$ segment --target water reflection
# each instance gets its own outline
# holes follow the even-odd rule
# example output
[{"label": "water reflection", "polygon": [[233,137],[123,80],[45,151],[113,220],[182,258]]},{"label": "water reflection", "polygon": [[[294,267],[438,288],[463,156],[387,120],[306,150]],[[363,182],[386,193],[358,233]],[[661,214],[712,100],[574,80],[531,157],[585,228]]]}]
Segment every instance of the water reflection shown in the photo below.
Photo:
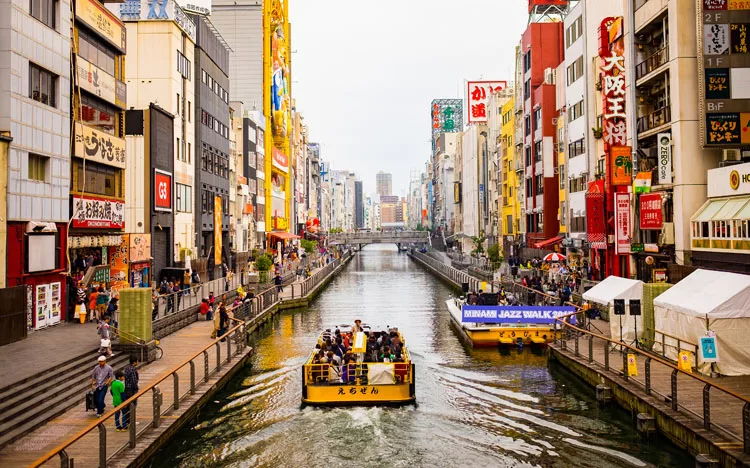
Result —
[{"label": "water reflection", "polygon": [[[278,316],[255,344],[258,350],[251,371],[235,379],[214,403],[203,409],[200,422],[184,430],[152,460],[152,467],[269,466],[335,467],[359,464],[383,466],[561,466],[580,467],[627,466],[690,466],[691,459],[665,442],[640,443],[628,415],[618,409],[598,409],[592,391],[562,369],[548,366],[544,350],[473,350],[464,346],[451,326],[444,303],[451,291],[390,246],[370,246],[360,253],[307,310],[289,311]],[[403,332],[417,368],[417,406],[394,408],[301,408],[301,366],[323,327],[338,323],[350,323],[356,318],[382,326],[398,326]]]}]

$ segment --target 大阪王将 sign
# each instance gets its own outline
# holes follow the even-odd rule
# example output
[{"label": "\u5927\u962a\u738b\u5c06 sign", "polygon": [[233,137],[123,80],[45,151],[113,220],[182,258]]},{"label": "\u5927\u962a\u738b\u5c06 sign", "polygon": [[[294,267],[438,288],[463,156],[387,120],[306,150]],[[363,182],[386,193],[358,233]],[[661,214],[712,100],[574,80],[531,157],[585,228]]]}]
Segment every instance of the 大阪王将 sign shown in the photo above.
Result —
[{"label": "\u5927\u962a\u738b\u5c06 sign", "polygon": [[[467,323],[500,323],[515,324],[519,323],[524,324],[554,324],[555,320],[560,317],[575,312],[575,308],[567,306],[499,306],[477,305],[464,305],[462,308],[462,322]],[[570,323],[575,323],[575,316],[570,316]]]}]

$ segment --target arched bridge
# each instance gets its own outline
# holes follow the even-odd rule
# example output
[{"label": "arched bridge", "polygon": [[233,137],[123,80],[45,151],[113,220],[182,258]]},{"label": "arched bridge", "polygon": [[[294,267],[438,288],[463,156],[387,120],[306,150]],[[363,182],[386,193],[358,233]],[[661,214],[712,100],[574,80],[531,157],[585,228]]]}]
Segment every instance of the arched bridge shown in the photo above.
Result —
[{"label": "arched bridge", "polygon": [[429,243],[429,231],[377,231],[372,232],[338,233],[329,235],[329,242],[335,241],[341,244],[359,245],[380,244],[398,244],[398,245],[414,243]]}]

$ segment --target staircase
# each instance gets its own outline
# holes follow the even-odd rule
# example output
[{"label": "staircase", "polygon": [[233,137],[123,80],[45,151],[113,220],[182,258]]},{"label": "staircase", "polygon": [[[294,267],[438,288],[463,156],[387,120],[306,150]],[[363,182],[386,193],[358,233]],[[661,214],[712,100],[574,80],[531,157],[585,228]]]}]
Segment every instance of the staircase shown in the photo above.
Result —
[{"label": "staircase", "polygon": [[[0,448],[9,444],[84,401],[86,393],[91,385],[91,374],[100,354],[95,349],[53,367],[49,368],[21,381],[0,389]],[[123,368],[128,362],[130,356],[122,353],[115,353],[107,362],[116,371]]]}]

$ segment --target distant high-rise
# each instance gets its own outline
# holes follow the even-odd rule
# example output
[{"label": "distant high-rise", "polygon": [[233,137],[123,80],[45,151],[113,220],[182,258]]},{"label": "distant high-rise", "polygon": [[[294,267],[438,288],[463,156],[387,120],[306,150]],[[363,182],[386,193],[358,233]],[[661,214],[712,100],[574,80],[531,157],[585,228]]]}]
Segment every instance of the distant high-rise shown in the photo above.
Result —
[{"label": "distant high-rise", "polygon": [[362,181],[355,181],[354,185],[355,191],[355,229],[361,229],[365,227],[364,216],[364,208],[363,185]]},{"label": "distant high-rise", "polygon": [[380,171],[376,175],[376,193],[381,196],[387,196],[392,195],[392,174]]}]

